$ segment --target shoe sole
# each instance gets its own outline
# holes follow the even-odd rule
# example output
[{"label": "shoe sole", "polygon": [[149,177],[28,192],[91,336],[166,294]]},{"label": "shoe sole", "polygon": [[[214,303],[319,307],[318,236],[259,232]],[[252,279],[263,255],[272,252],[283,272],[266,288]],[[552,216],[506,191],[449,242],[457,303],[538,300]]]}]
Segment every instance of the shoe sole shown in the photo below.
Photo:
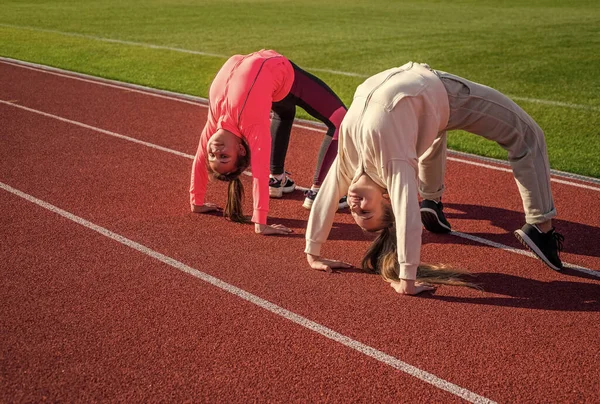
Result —
[{"label": "shoe sole", "polygon": [[549,261],[545,255],[541,251],[537,246],[521,229],[514,231],[515,237],[528,249],[533,253],[543,262],[552,269],[556,271],[561,271],[562,268],[557,267]]},{"label": "shoe sole", "polygon": [[286,193],[290,193],[294,191],[296,187],[295,183],[294,185],[287,187],[270,187],[269,190],[269,194],[271,198],[280,198]]},{"label": "shoe sole", "polygon": [[420,208],[422,222],[425,228],[429,231],[435,233],[450,233],[452,229],[440,221],[437,214],[433,209],[427,208]]},{"label": "shoe sole", "polygon": [[303,201],[302,207],[308,210],[311,210],[312,206],[314,202],[312,199],[306,198],[305,197],[304,203]]}]

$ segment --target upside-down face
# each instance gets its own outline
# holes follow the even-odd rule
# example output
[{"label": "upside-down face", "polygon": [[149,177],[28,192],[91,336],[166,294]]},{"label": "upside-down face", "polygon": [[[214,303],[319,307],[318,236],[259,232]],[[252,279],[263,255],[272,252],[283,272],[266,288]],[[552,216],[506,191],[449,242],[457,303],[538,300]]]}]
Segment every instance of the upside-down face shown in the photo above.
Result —
[{"label": "upside-down face", "polygon": [[376,231],[381,229],[386,226],[384,219],[386,215],[386,206],[389,206],[390,200],[386,190],[377,184],[367,175],[363,174],[354,182],[350,186],[348,190],[348,202],[352,216],[357,224],[366,231]]},{"label": "upside-down face", "polygon": [[207,143],[207,149],[208,163],[211,169],[212,170],[220,174],[227,174],[236,170],[237,168],[236,164],[238,160],[238,156],[242,156],[246,155],[246,151],[242,144],[241,139],[232,133],[223,129],[219,129],[209,140]]}]

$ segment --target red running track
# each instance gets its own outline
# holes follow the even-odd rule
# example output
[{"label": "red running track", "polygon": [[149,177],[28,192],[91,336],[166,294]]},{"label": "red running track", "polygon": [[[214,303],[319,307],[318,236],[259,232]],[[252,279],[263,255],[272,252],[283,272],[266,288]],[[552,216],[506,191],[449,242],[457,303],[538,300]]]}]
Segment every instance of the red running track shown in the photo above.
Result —
[{"label": "red running track", "polygon": [[[560,217],[554,222],[567,241],[563,258],[570,268],[558,274],[524,252],[511,233],[522,224],[524,214],[511,173],[470,164],[478,160],[461,158],[449,162],[445,203],[456,234],[435,235],[424,232],[423,261],[444,263],[476,273],[486,292],[443,286],[433,294],[419,297],[400,297],[377,276],[354,269],[329,275],[308,269],[303,251],[307,212],[301,207],[302,193],[271,202],[271,220],[295,229],[290,237],[264,237],[253,234],[252,227],[231,223],[218,216],[190,214],[187,193],[191,163],[207,108],[199,102],[4,60],[0,62],[0,301],[0,402],[76,401],[347,402],[594,402],[600,401],[600,238],[599,185],[561,178],[552,184]],[[370,239],[341,211],[323,254],[359,264]],[[288,159],[293,178],[303,185],[309,184],[322,134],[317,130],[295,128]],[[207,199],[223,205],[225,184],[210,183]]]}]

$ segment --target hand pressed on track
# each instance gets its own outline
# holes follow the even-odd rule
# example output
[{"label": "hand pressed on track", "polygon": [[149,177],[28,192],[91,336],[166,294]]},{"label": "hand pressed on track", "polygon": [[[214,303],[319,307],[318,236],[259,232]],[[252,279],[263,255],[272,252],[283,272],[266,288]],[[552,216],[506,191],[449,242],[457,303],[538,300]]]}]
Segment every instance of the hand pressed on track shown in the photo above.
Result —
[{"label": "hand pressed on track", "polygon": [[255,233],[263,235],[282,235],[288,234],[293,232],[293,230],[288,228],[283,225],[279,224],[270,225],[266,225],[255,223]]},{"label": "hand pressed on track", "polygon": [[391,281],[390,285],[397,293],[409,295],[416,295],[425,291],[430,291],[436,289],[435,287],[429,284],[421,282],[417,282],[413,280],[406,280],[402,279],[399,281]]},{"label": "hand pressed on track", "polygon": [[318,256],[310,254],[307,254],[307,260],[312,269],[314,269],[328,272],[332,272],[333,269],[342,268],[351,268],[352,266],[351,264],[341,261],[336,260],[328,259]]}]

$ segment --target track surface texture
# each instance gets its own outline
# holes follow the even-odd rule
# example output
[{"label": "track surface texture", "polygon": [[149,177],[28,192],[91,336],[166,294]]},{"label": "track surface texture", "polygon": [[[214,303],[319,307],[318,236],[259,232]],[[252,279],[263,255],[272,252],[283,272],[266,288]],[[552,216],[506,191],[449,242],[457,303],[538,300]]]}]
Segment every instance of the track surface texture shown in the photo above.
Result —
[{"label": "track surface texture", "polygon": [[[281,223],[295,230],[291,236],[267,237],[254,234],[252,227],[228,222],[218,215],[198,215],[189,212],[188,191],[190,168],[208,108],[203,102],[0,60],[0,270],[0,402],[184,401],[201,402],[600,402],[600,185],[556,177],[553,188],[558,213],[554,226],[565,236],[564,272],[554,272],[526,252],[512,234],[524,221],[520,198],[512,174],[489,162],[482,167],[474,157],[451,158],[448,165],[444,203],[454,232],[443,236],[423,232],[422,261],[449,265],[474,272],[484,291],[445,286],[419,297],[399,296],[381,278],[355,268],[331,274],[310,270],[303,252],[307,211],[301,207],[303,195],[298,191],[271,203],[270,223]],[[322,255],[359,265],[371,237],[361,232],[347,211],[340,211]],[[323,130],[304,123],[294,129],[286,167],[298,184],[309,186]],[[226,184],[210,183],[206,200],[224,206]],[[252,195],[247,191],[246,211],[250,213]],[[243,178],[249,192],[251,180]]]}]

